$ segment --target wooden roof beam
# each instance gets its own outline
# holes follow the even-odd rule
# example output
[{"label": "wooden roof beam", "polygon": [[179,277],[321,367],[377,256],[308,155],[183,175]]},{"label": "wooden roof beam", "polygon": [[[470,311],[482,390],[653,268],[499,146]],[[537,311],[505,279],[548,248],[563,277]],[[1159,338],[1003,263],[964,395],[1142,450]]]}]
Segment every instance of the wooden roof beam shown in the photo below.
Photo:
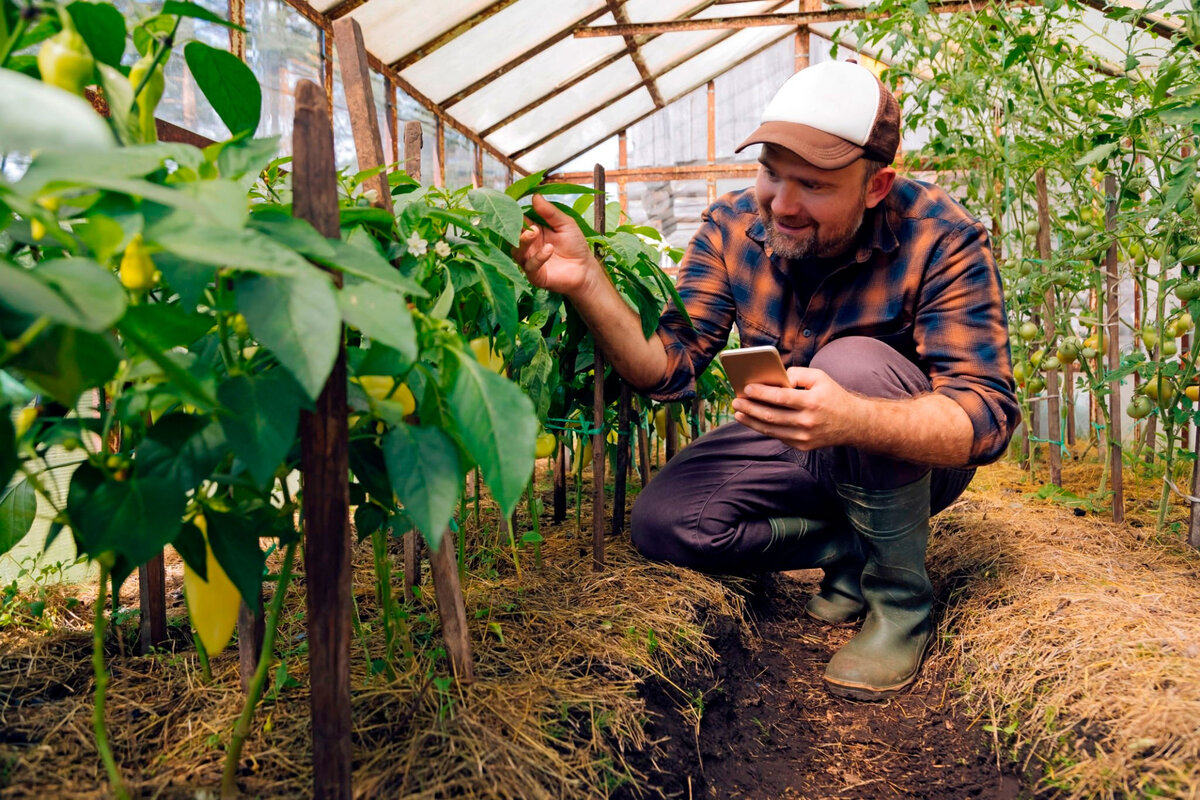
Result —
[{"label": "wooden roof beam", "polygon": [[[487,75],[486,75],[442,101],[443,108],[449,108],[490,83],[553,46],[568,38],[581,26],[585,27],[611,10],[607,4],[570,27],[560,30],[534,47],[527,50]],[[625,0],[615,0],[616,2],[624,4]]]},{"label": "wooden roof beam", "polygon": [[[578,75],[556,86],[553,90],[518,109],[480,132],[481,136],[486,137],[544,103],[572,88],[579,83],[630,54],[630,48],[627,44],[626,48],[604,59]],[[689,18],[714,4],[718,0],[705,0],[680,17]],[[658,35],[636,39],[640,46],[657,39]],[[774,10],[786,4],[789,0],[784,0],[769,10]],[[721,42],[723,38],[717,39],[712,43]]]},{"label": "wooden roof beam", "polygon": [[494,16],[518,0],[498,0],[486,8],[466,19],[416,48],[398,59],[391,64],[392,68],[399,72]]},{"label": "wooden roof beam", "polygon": [[[663,99],[653,77],[650,73],[640,50],[636,37],[632,35],[625,35],[624,38],[629,55],[642,79],[642,85],[646,86],[656,107],[661,109],[664,105]],[[630,20],[622,4],[616,0],[607,0],[607,3],[613,14],[614,18],[618,24],[629,25]]]},{"label": "wooden roof beam", "polygon": [[[630,127],[658,112],[658,109],[653,109],[635,119],[621,124],[557,164],[555,168],[570,161],[591,149],[619,131]],[[725,67],[721,74],[727,72],[764,52],[773,46],[795,34],[795,30],[788,30],[785,34],[772,40]],[[706,76],[704,79],[668,100],[667,106],[705,85],[716,76]]]},{"label": "wooden roof beam", "polygon": [[[611,97],[600,105],[589,108],[583,115],[577,117],[533,143],[509,156],[515,160],[588,118],[642,88],[651,84],[659,78],[699,55],[713,46],[736,34],[736,31],[729,31],[713,40],[705,43],[677,58],[655,74],[644,76],[642,81]],[[655,110],[665,107],[666,103],[662,105],[656,105]]]},{"label": "wooden roof beam", "polygon": [[331,21],[336,20],[347,15],[352,11],[365,4],[369,0],[343,0],[324,12],[324,16]]},{"label": "wooden roof beam", "polygon": [[[752,27],[779,26],[783,25],[796,26],[827,22],[839,22],[888,18],[892,13],[847,8],[842,9],[783,14],[765,14],[645,23],[592,26],[582,22],[573,33],[576,38],[588,38],[604,36],[619,36],[724,29],[742,29]],[[929,3],[929,13],[957,13],[977,10],[988,2],[961,2],[957,0]]]}]

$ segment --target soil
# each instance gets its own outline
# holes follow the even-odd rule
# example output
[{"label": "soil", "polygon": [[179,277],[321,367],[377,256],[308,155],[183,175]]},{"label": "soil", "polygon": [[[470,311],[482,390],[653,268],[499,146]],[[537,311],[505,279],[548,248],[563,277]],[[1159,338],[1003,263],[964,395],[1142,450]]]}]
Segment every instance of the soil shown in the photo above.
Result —
[{"label": "soil", "polygon": [[[831,655],[854,634],[855,628],[834,628],[814,622],[803,615],[803,604],[816,588],[820,571],[802,571],[766,577],[747,597],[758,640],[749,642],[730,619],[713,619],[708,626],[721,656],[719,663],[673,682],[647,685],[646,700],[656,714],[651,726],[652,739],[658,740],[664,754],[641,765],[652,775],[653,787],[665,797],[769,800],[799,798],[837,798],[847,800],[903,798],[1006,800],[1031,796],[1031,782],[1019,776],[1011,764],[998,762],[990,733],[970,718],[955,697],[949,662],[934,650],[913,688],[881,703],[858,702],[835,697],[823,689],[822,672]],[[700,725],[695,724],[695,711],[701,710]]]}]

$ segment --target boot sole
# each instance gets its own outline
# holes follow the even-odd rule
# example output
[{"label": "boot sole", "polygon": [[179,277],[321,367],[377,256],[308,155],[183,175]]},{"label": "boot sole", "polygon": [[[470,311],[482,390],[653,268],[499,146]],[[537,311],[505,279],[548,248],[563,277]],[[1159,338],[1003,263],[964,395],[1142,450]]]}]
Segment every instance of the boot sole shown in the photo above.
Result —
[{"label": "boot sole", "polygon": [[840,697],[863,701],[881,701],[889,698],[899,693],[913,684],[920,673],[921,668],[931,646],[933,638],[932,634],[923,646],[916,666],[913,672],[899,682],[890,686],[880,687],[858,684],[838,682],[824,675],[824,681],[827,689],[830,693]]},{"label": "boot sole", "polygon": [[865,618],[865,612],[843,620],[834,620],[825,618],[813,613],[806,607],[804,612],[807,617],[819,623],[832,627],[838,628],[851,627]]}]

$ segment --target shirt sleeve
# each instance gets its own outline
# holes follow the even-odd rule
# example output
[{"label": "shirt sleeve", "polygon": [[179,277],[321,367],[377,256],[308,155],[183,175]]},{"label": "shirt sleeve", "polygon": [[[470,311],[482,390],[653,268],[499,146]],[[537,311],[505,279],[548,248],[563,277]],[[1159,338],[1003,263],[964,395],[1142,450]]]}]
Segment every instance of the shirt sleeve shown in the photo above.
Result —
[{"label": "shirt sleeve", "polygon": [[677,288],[692,324],[671,302],[660,318],[657,333],[666,351],[668,363],[662,382],[646,390],[646,394],[662,403],[694,396],[696,378],[727,343],[735,316],[735,308],[726,265],[727,237],[731,223],[736,217],[728,206],[718,205],[703,211],[701,226],[689,244],[679,268]]},{"label": "shirt sleeve", "polygon": [[919,297],[913,327],[918,356],[928,365],[933,392],[952,398],[967,412],[975,432],[968,467],[994,462],[1003,454],[1021,417],[1016,399],[1001,279],[984,227],[977,221],[963,225],[946,236],[933,254]]}]

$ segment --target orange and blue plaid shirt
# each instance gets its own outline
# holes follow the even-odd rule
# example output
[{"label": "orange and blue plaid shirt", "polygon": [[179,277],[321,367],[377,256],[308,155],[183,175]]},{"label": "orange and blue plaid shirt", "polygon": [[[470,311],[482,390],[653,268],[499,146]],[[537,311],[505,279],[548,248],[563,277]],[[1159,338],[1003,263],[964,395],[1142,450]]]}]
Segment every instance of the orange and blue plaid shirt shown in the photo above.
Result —
[{"label": "orange and blue plaid shirt", "polygon": [[726,345],[733,325],[737,324],[741,346],[775,345],[787,366],[807,366],[817,351],[834,338],[865,335],[887,343],[917,365],[930,379],[933,392],[953,398],[970,415],[975,435],[969,463],[976,466],[998,459],[1003,453],[1020,418],[1013,378],[1001,280],[984,226],[937,186],[898,177],[888,197],[865,215],[856,250],[839,267],[836,261],[818,285],[794,288],[793,281],[813,272],[770,252],[752,188],[725,195],[704,212],[702,224],[682,260],[677,287],[695,328],[671,305],[661,317],[658,332],[668,354],[667,378],[649,392],[656,400],[675,400],[694,394],[695,378]]}]

